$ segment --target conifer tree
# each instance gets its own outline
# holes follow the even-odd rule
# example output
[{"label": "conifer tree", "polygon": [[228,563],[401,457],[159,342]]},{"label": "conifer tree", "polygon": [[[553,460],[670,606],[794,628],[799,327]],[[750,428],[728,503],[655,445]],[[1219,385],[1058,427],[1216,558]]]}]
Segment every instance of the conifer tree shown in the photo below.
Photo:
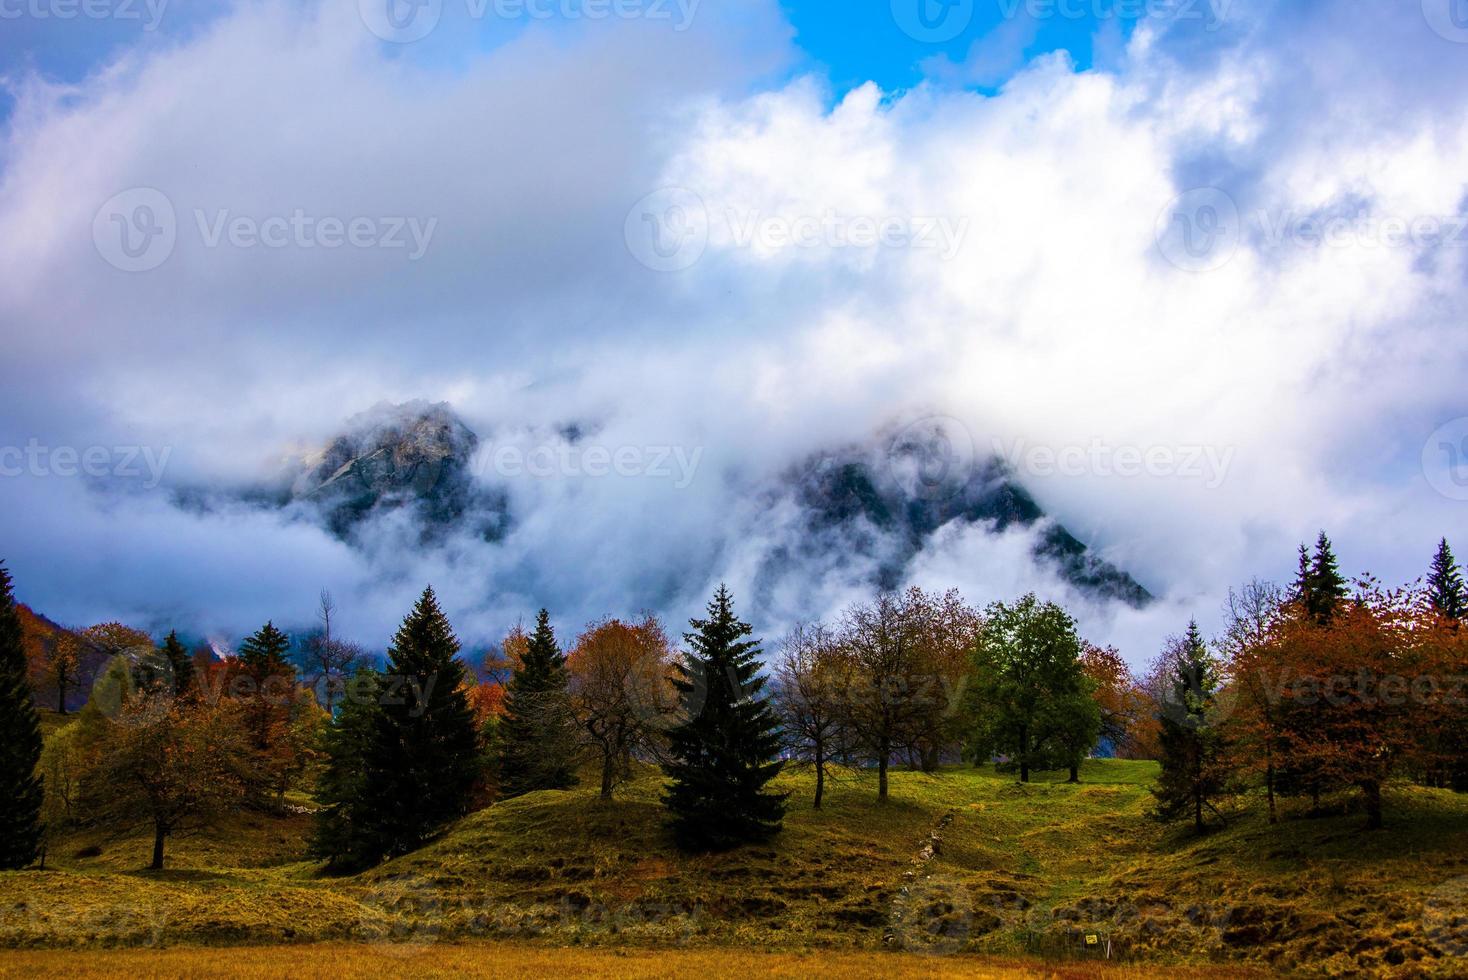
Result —
[{"label": "conifer tree", "polygon": [[42,749],[39,721],[28,680],[21,625],[13,597],[11,575],[0,562],[0,869],[21,869],[37,858],[41,839],[40,815],[43,802],[42,779],[36,772]]},{"label": "conifer tree", "polygon": [[295,671],[286,659],[290,649],[290,638],[268,621],[262,628],[241,643],[238,653],[239,667],[251,683],[240,688],[245,708],[246,724],[256,749],[263,752],[269,749],[279,734],[279,730],[289,716],[289,705],[294,691]]},{"label": "conifer tree", "polygon": [[457,656],[461,647],[431,588],[427,588],[395,634],[382,680],[383,692],[363,762],[363,812],[371,816],[359,853],[370,859],[400,855],[418,847],[445,824],[466,814],[481,767],[474,716],[463,687],[466,669]]},{"label": "conifer tree", "polygon": [[1468,614],[1468,590],[1446,539],[1444,537],[1434,558],[1428,582],[1428,594],[1433,607],[1445,618],[1456,621],[1461,620]]},{"label": "conifer tree", "polygon": [[310,854],[341,868],[357,868],[369,864],[373,858],[366,829],[371,825],[370,815],[365,809],[364,759],[375,730],[380,686],[376,672],[365,666],[358,670],[348,686],[348,693],[322,737],[322,750],[327,759],[319,777],[315,797],[321,808],[316,815],[316,825],[310,844]]},{"label": "conifer tree", "polygon": [[174,693],[180,697],[189,693],[194,684],[194,665],[189,653],[178,638],[176,631],[171,631],[165,639],[161,652],[172,672]]},{"label": "conifer tree", "polygon": [[506,691],[505,714],[497,733],[500,740],[500,786],[504,796],[516,796],[539,790],[565,789],[575,784],[574,766],[576,747],[575,719],[572,715],[565,658],[558,646],[546,610],[541,610],[520,664],[516,666]]},{"label": "conifer tree", "polygon": [[708,619],[691,619],[694,632],[684,635],[691,648],[685,663],[679,664],[674,684],[679,694],[685,720],[669,732],[669,761],[663,766],[672,783],[663,799],[673,816],[672,826],[679,845],[691,850],[718,850],[768,838],[780,830],[785,808],[785,794],[767,793],[763,787],[780,772],[778,717],[763,691],[767,679],[759,674],[759,642],[750,638],[753,628],[735,617],[729,592],[722,585],[708,606]]},{"label": "conifer tree", "polygon": [[1339,571],[1337,561],[1330,541],[1323,530],[1318,538],[1314,555],[1309,570],[1309,595],[1306,607],[1320,625],[1328,624],[1334,615],[1340,603],[1344,601],[1348,594],[1346,581]]},{"label": "conifer tree", "polygon": [[1231,782],[1227,763],[1227,746],[1214,712],[1219,683],[1217,672],[1209,656],[1195,621],[1191,624],[1171,663],[1170,687],[1163,710],[1159,714],[1159,739],[1161,771],[1153,793],[1157,801],[1154,818],[1166,822],[1191,818],[1198,834],[1205,833],[1204,809],[1217,811],[1213,802],[1226,793]]}]

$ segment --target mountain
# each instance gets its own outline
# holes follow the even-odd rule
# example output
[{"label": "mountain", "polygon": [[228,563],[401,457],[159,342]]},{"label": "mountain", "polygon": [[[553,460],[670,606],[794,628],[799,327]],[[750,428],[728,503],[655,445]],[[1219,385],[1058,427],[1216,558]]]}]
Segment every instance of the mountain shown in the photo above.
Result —
[{"label": "mountain", "polygon": [[432,540],[443,530],[470,521],[480,535],[492,541],[503,531],[504,499],[480,486],[474,479],[470,467],[480,440],[447,405],[416,401],[398,405],[383,403],[348,420],[345,430],[321,451],[298,460],[288,499],[316,508],[328,528],[342,539],[350,539],[357,527],[369,518],[404,508],[415,508],[426,540]]},{"label": "mountain", "polygon": [[[1016,528],[1037,530],[1032,558],[1086,595],[1139,607],[1153,600],[1151,594],[1130,575],[1094,555],[1083,541],[1051,519],[1000,459],[976,457],[969,440],[935,419],[899,432],[817,455],[770,481],[729,489],[798,516],[759,561],[756,589],[778,589],[781,576],[821,576],[870,567],[871,584],[889,589],[900,584],[908,567],[939,530],[956,522],[997,534]],[[417,401],[399,405],[383,403],[347,421],[346,428],[320,451],[295,460],[276,505],[302,507],[342,540],[361,545],[373,518],[402,513],[416,521],[421,541],[430,546],[464,529],[490,543],[503,539],[514,521],[505,487],[476,477],[474,462],[481,440],[447,405]],[[554,437],[576,445],[582,428],[559,427]],[[739,529],[725,528],[710,532],[737,538]]]},{"label": "mountain", "polygon": [[1015,527],[1040,529],[1032,557],[1085,594],[1141,607],[1153,601],[1153,595],[1130,575],[1092,554],[1087,546],[1063,526],[1047,519],[1044,511],[1000,458],[975,459],[967,443],[937,424],[910,428],[880,443],[886,453],[878,455],[869,447],[855,447],[815,458],[789,477],[805,510],[811,541],[840,528],[843,539],[876,560],[878,586],[897,588],[909,564],[938,530],[955,521],[1001,533]]}]

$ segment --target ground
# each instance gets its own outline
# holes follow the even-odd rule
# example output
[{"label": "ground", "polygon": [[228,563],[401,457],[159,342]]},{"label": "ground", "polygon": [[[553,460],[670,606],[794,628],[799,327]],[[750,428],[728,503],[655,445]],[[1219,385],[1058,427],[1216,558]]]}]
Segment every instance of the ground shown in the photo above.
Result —
[{"label": "ground", "polygon": [[[749,969],[801,971],[799,956],[852,956],[841,972],[997,971],[1018,964],[1089,971],[1107,964],[1161,970],[1287,970],[1326,975],[1468,976],[1468,796],[1405,786],[1388,794],[1388,830],[1368,833],[1358,812],[1309,817],[1291,802],[1284,823],[1270,827],[1257,800],[1236,803],[1227,827],[1201,838],[1147,820],[1154,764],[1095,759],[1084,766],[1078,786],[1047,776],[1026,786],[989,768],[893,773],[891,800],[879,806],[872,777],[850,772],[835,780],[823,811],[810,809],[811,776],[799,771],[780,776],[780,788],[791,793],[784,832],[767,844],[713,856],[681,856],[665,834],[658,773],[645,770],[606,804],[589,788],[535,794],[471,815],[425,849],[358,876],[332,877],[302,857],[310,816],[246,816],[204,835],[170,842],[168,871],[148,873],[149,837],[88,831],[53,846],[48,870],[0,874],[0,945],[18,948],[145,947],[85,962],[98,969],[148,963],[148,974],[191,973],[214,962],[251,963],[264,973],[281,957],[300,957],[298,974],[403,955],[471,961],[496,974],[527,972],[573,946],[585,971],[623,974],[665,957],[750,958]],[[25,952],[0,956],[0,969],[31,962],[73,970],[61,952]],[[146,948],[237,945],[288,947],[231,953],[227,962],[204,952]]]}]

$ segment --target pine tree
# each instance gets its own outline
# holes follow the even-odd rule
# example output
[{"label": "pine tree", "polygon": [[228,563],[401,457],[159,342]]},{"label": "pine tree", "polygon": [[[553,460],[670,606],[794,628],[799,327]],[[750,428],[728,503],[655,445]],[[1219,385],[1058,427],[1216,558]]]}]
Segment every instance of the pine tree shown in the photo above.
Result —
[{"label": "pine tree", "polygon": [[1164,823],[1191,817],[1197,834],[1205,833],[1204,809],[1216,810],[1213,802],[1228,791],[1230,782],[1225,739],[1215,720],[1214,708],[1219,684],[1217,673],[1209,657],[1196,623],[1192,623],[1172,662],[1171,688],[1166,708],[1159,713],[1159,739],[1161,771],[1153,793],[1157,801],[1154,817]]},{"label": "pine tree", "polygon": [[268,750],[279,734],[279,729],[289,715],[289,703],[294,690],[295,670],[287,661],[291,643],[288,636],[268,622],[262,628],[241,643],[237,658],[243,673],[252,683],[242,691],[247,725],[256,749],[262,751]]},{"label": "pine tree", "polygon": [[1310,555],[1308,548],[1302,543],[1299,548],[1297,576],[1290,592],[1290,599],[1305,609],[1310,609],[1313,601],[1313,591],[1311,574]]},{"label": "pine tree", "polygon": [[1468,615],[1468,590],[1446,539],[1444,537],[1433,561],[1428,583],[1429,597],[1433,607],[1445,618],[1457,621]]},{"label": "pine tree", "polygon": [[171,631],[165,639],[161,652],[169,666],[172,674],[174,693],[179,696],[186,696],[194,686],[194,665],[189,653],[178,638],[176,631]]},{"label": "pine tree", "polygon": [[360,853],[372,859],[403,854],[420,846],[436,831],[468,811],[474,785],[482,770],[474,716],[463,688],[465,668],[457,656],[460,645],[431,588],[426,589],[395,635],[382,681],[383,694],[363,763],[363,811],[370,816]]},{"label": "pine tree", "polygon": [[43,802],[42,780],[37,771],[42,749],[39,720],[28,681],[21,625],[13,597],[11,575],[0,562],[0,869],[19,869],[28,866],[38,856],[41,839],[40,815]]},{"label": "pine tree", "polygon": [[571,708],[565,657],[559,649],[546,610],[541,610],[520,664],[516,667],[506,690],[505,716],[497,731],[500,742],[500,783],[502,795],[512,797],[539,790],[565,789],[576,783],[574,771],[576,736]]},{"label": "pine tree", "polygon": [[767,679],[759,675],[759,642],[749,638],[753,628],[734,617],[730,593],[722,585],[708,607],[708,618],[690,620],[694,631],[684,636],[692,649],[674,681],[686,719],[669,732],[669,762],[663,766],[672,783],[663,799],[672,814],[674,835],[682,847],[695,850],[719,850],[767,838],[780,830],[785,808],[785,794],[765,793],[764,786],[780,772],[778,720],[768,698],[762,692]]},{"label": "pine tree", "polygon": [[1318,538],[1314,555],[1309,570],[1309,594],[1306,608],[1321,625],[1329,624],[1340,603],[1344,601],[1348,594],[1346,582],[1341,574],[1329,540],[1323,530]]},{"label": "pine tree", "polygon": [[322,738],[322,750],[327,758],[319,778],[314,798],[321,806],[316,815],[316,825],[310,844],[310,854],[341,868],[359,868],[371,863],[372,857],[364,829],[370,825],[370,815],[364,810],[365,794],[364,760],[376,725],[380,685],[375,671],[363,666],[354,676],[349,687],[350,696],[344,699]]}]

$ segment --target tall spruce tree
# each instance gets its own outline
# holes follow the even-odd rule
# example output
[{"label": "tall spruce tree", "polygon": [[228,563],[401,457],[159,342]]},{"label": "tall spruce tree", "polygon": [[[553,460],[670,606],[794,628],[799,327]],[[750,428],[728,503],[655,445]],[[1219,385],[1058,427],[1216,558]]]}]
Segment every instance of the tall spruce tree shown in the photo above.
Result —
[{"label": "tall spruce tree", "polygon": [[370,815],[370,825],[365,827],[360,852],[368,860],[400,855],[417,848],[442,827],[467,813],[475,783],[482,771],[474,716],[463,688],[465,669],[457,655],[461,647],[431,588],[426,589],[396,633],[381,680],[383,692],[363,762],[362,812]]},{"label": "tall spruce tree", "polygon": [[546,610],[539,611],[535,631],[529,636],[521,663],[516,666],[506,691],[505,716],[498,728],[500,743],[500,786],[503,795],[512,797],[535,791],[565,789],[575,784],[576,729],[571,707],[565,658],[558,646]]},{"label": "tall spruce tree", "polygon": [[1307,608],[1319,624],[1325,625],[1331,621],[1340,603],[1346,599],[1348,592],[1346,580],[1341,574],[1330,541],[1323,530],[1319,535],[1309,571],[1309,583],[1310,589]]},{"label": "tall spruce tree", "polygon": [[43,801],[42,779],[36,772],[42,749],[39,721],[28,680],[21,625],[13,596],[11,575],[0,562],[0,869],[19,869],[28,866],[38,856],[41,839],[40,815]]},{"label": "tall spruce tree", "polygon": [[663,799],[672,814],[674,835],[681,847],[692,850],[720,850],[770,837],[782,828],[786,794],[766,792],[765,785],[781,771],[779,722],[769,699],[762,693],[767,679],[759,674],[759,641],[750,638],[753,628],[735,617],[729,592],[722,585],[708,606],[708,618],[690,620],[694,631],[684,635],[691,649],[674,682],[680,698],[685,720],[669,732],[669,760],[663,768],[672,781]]},{"label": "tall spruce tree", "polygon": [[1434,608],[1446,618],[1458,621],[1468,615],[1468,590],[1447,541],[1444,537],[1433,560],[1431,571],[1427,582],[1429,598]]},{"label": "tall spruce tree", "polygon": [[1231,779],[1227,762],[1227,745],[1216,719],[1215,705],[1219,684],[1217,672],[1207,652],[1196,622],[1192,622],[1171,663],[1170,686],[1163,709],[1158,716],[1161,771],[1153,793],[1157,801],[1154,818],[1166,822],[1192,818],[1197,834],[1205,833],[1204,809],[1216,811],[1215,801],[1229,790]]},{"label": "tall spruce tree", "polygon": [[365,666],[358,670],[347,686],[347,693],[322,737],[322,749],[327,759],[317,784],[315,797],[320,807],[315,818],[315,829],[309,845],[312,856],[344,869],[364,867],[376,857],[371,853],[370,814],[366,811],[364,760],[375,731],[380,685],[375,671]]},{"label": "tall spruce tree", "polygon": [[194,684],[194,664],[187,650],[178,638],[176,631],[170,631],[161,648],[161,652],[172,673],[174,693],[180,697],[189,693]]}]

